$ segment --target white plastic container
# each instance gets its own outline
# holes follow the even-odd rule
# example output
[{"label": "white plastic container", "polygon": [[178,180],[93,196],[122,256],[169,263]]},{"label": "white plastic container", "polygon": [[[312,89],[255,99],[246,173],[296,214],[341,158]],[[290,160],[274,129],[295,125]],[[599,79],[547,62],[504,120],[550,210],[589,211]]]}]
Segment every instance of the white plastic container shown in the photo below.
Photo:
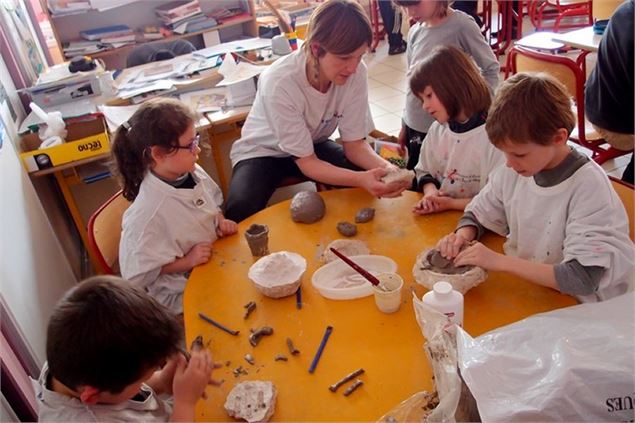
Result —
[{"label": "white plastic container", "polygon": [[464,302],[463,295],[454,289],[450,283],[443,281],[439,281],[434,284],[433,289],[425,294],[422,299],[423,303],[446,315],[451,322],[463,327]]}]

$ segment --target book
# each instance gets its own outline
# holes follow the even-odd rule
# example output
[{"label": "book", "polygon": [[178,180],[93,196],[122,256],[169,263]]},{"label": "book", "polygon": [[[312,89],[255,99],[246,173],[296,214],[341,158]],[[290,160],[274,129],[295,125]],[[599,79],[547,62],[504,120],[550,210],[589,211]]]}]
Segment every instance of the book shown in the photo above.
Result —
[{"label": "book", "polygon": [[201,12],[201,10],[198,0],[193,0],[191,1],[177,1],[166,4],[155,8],[155,13],[162,19],[166,19],[171,20],[181,18],[195,14]]},{"label": "book", "polygon": [[207,20],[197,22],[189,23],[186,29],[186,33],[190,33],[197,32],[212,28],[218,26],[218,22],[212,18],[205,19]]},{"label": "book", "polygon": [[101,27],[83,31],[80,32],[80,35],[87,40],[97,40],[101,39],[105,37],[114,37],[116,36],[132,34],[134,32],[126,25],[111,25],[113,26]]},{"label": "book", "polygon": [[136,41],[136,37],[135,34],[126,34],[128,35],[123,35],[111,37],[106,37],[99,40],[103,43],[111,43],[109,44],[115,43],[132,42]]}]

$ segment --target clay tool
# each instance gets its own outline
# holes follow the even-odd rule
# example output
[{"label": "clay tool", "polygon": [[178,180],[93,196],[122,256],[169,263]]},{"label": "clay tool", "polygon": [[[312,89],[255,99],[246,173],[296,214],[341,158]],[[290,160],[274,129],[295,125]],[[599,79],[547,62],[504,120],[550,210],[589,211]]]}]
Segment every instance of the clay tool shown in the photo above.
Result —
[{"label": "clay tool", "polygon": [[364,373],[364,368],[360,368],[345,376],[341,379],[335,383],[329,386],[329,390],[333,392],[336,392],[338,388],[347,382]]},{"label": "clay tool", "polygon": [[230,329],[223,325],[217,322],[204,314],[200,312],[198,314],[200,318],[214,326],[230,334],[235,336],[239,334],[239,331]]},{"label": "clay tool", "polygon": [[301,309],[302,307],[302,300],[301,285],[296,292],[296,305],[297,309]]},{"label": "clay tool", "polygon": [[331,247],[330,250],[352,268],[366,279],[372,284],[382,290],[386,291],[385,287],[381,284],[380,280],[353,261],[341,253],[335,248]]},{"label": "clay tool", "polygon": [[315,370],[328,340],[332,332],[333,327],[329,325],[326,329],[320,344],[311,364],[309,369],[309,373],[313,373]]}]

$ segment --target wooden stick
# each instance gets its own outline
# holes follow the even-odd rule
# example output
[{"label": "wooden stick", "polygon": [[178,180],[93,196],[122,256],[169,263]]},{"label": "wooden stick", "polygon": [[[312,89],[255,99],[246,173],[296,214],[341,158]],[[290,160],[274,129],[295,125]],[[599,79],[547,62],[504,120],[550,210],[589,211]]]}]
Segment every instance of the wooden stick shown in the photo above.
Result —
[{"label": "wooden stick", "polygon": [[375,286],[380,286],[380,281],[373,275],[354,262],[352,260],[345,256],[336,249],[331,246],[330,250],[341,259]]},{"label": "wooden stick", "polygon": [[271,4],[269,0],[263,0],[264,3],[276,17],[278,21],[278,24],[283,33],[291,33],[294,31],[292,27],[277,9],[276,7]]}]

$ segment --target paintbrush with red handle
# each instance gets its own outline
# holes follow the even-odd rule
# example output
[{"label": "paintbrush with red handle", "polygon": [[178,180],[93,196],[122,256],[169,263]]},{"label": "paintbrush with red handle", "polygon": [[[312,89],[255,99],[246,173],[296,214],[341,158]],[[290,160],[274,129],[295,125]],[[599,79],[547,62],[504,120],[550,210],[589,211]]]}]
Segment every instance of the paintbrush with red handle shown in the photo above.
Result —
[{"label": "paintbrush with red handle", "polygon": [[379,279],[350,259],[342,254],[335,248],[331,247],[330,250],[347,264],[371,283],[381,289],[383,288]]}]

